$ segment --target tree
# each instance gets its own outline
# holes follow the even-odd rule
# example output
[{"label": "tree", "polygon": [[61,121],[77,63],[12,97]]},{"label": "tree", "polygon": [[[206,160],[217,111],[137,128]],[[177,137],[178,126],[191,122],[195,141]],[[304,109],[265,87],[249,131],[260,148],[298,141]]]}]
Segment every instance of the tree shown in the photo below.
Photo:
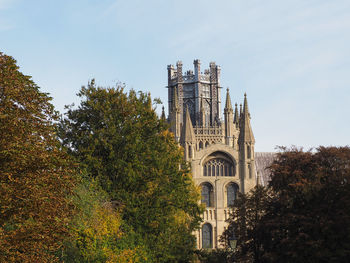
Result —
[{"label": "tree", "polygon": [[269,209],[264,217],[265,231],[269,241],[263,245],[269,262],[347,262],[350,254],[350,164],[350,147],[320,147],[314,152],[304,152],[299,149],[293,148],[289,150],[285,149],[271,166],[272,179],[269,186],[274,191],[275,196],[269,204]]},{"label": "tree", "polygon": [[78,185],[75,189],[75,194],[72,196],[73,202],[77,208],[77,213],[70,223],[70,236],[65,242],[63,249],[60,254],[61,260],[66,263],[81,262],[95,262],[126,263],[147,262],[147,257],[143,248],[138,244],[130,242],[131,233],[126,233],[126,231],[121,229],[122,222],[121,217],[121,212],[122,208],[117,204],[108,201],[108,196],[94,181],[90,181],[85,178]]},{"label": "tree", "polygon": [[65,146],[69,147],[70,151],[87,171],[89,176],[98,182],[103,190],[107,192],[111,200],[118,202],[123,206],[122,217],[124,224],[132,229],[138,236],[139,242],[145,242],[149,256],[149,262],[186,262],[192,257],[195,241],[192,232],[199,225],[201,209],[198,204],[199,193],[192,180],[189,169],[184,162],[182,150],[175,141],[164,120],[159,120],[153,108],[150,96],[141,92],[137,93],[132,90],[127,94],[122,86],[107,89],[96,87],[93,80],[87,87],[83,87],[78,95],[82,100],[77,110],[70,107],[65,118],[61,123],[61,138]]},{"label": "tree", "polygon": [[[247,256],[246,261],[251,262],[347,262],[350,254],[350,147],[320,147],[313,152],[309,151],[305,152],[296,148],[289,149],[283,148],[271,166],[271,180],[267,189],[243,196],[236,202],[227,232],[234,231],[238,239],[238,255],[243,254]],[[257,222],[253,228],[250,222]],[[260,206],[250,206],[255,203]],[[246,213],[250,209],[252,213]]]},{"label": "tree", "polygon": [[46,94],[39,91],[39,87],[29,77],[22,74],[13,58],[0,53],[0,196],[0,262],[54,262],[58,259],[53,255],[61,246],[68,232],[67,226],[74,209],[68,199],[74,186],[74,166],[67,154],[60,149],[60,144],[56,136],[54,122],[58,117],[53,106],[50,102],[51,98]]},{"label": "tree", "polygon": [[230,248],[230,242],[236,239],[236,247],[231,248],[231,253],[228,254],[230,262],[262,262],[262,257],[264,253],[263,248],[264,235],[263,235],[262,230],[264,226],[261,218],[266,214],[268,198],[269,198],[268,189],[258,185],[248,193],[246,194],[239,193],[238,197],[235,201],[232,207],[232,211],[228,220],[229,225],[221,237],[221,240],[226,248]]}]

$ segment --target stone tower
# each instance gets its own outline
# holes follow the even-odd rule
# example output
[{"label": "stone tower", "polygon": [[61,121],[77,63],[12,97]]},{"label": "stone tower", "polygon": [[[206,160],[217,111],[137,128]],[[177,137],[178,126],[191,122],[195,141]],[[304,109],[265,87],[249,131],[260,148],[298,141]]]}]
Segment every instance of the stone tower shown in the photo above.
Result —
[{"label": "stone tower", "polygon": [[177,62],[175,69],[173,65],[168,65],[168,100],[170,129],[174,134],[176,140],[181,144],[184,149],[185,158],[191,165],[193,176],[195,183],[201,186],[202,203],[206,206],[203,217],[201,228],[196,234],[198,248],[213,248],[220,247],[219,239],[227,224],[225,222],[229,215],[230,207],[236,198],[238,191],[245,193],[254,187],[257,183],[254,158],[254,146],[255,142],[250,122],[250,116],[246,94],[244,96],[243,108],[238,112],[237,103],[233,109],[228,88],[227,90],[224,111],[224,118],[222,122],[221,105],[220,67],[213,62],[209,63],[209,68],[201,72],[201,65],[199,60],[194,60],[194,71],[190,70],[183,73],[182,62]]}]

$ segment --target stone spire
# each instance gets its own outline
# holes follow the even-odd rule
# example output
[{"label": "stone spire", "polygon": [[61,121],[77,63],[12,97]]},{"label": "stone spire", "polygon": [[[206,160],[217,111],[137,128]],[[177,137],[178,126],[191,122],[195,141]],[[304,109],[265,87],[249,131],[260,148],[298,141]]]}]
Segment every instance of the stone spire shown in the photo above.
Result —
[{"label": "stone spire", "polygon": [[225,111],[228,110],[233,112],[231,101],[230,94],[229,95],[229,90],[227,87],[227,93],[226,98],[225,109],[224,109]]},{"label": "stone spire", "polygon": [[230,146],[233,146],[234,125],[233,120],[233,111],[230,97],[229,93],[229,89],[227,87],[227,91],[226,100],[224,111],[225,123],[225,143]]},{"label": "stone spire", "polygon": [[164,107],[163,105],[162,108],[161,120],[165,121],[166,119]]},{"label": "stone spire", "polygon": [[192,123],[189,112],[188,107],[186,109],[186,115],[184,123],[182,127],[182,130],[180,139],[180,143],[184,144],[185,143],[194,143],[196,142],[195,135],[193,128]]},{"label": "stone spire", "polygon": [[241,115],[240,125],[240,129],[239,142],[249,142],[254,144],[255,142],[254,136],[252,130],[250,123],[250,115],[248,107],[247,97],[245,93],[244,96],[244,102],[243,111]]},{"label": "stone spire", "polygon": [[234,118],[234,122],[237,127],[239,124],[239,118],[238,111],[238,107],[237,103],[235,103],[235,107]]}]

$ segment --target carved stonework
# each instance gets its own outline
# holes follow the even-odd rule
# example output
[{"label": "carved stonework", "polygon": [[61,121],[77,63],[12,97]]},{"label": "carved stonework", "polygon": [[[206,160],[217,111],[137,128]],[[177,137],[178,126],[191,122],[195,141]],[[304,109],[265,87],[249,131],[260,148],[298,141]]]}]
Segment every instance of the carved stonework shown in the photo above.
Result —
[{"label": "carved stonework", "polygon": [[[209,205],[204,212],[202,229],[195,233],[197,238],[197,248],[205,247],[212,248],[219,247],[219,238],[227,225],[225,221],[229,215],[230,209],[229,204],[233,203],[238,191],[246,193],[257,184],[255,168],[254,139],[250,124],[250,115],[248,109],[247,98],[244,99],[244,106],[239,117],[236,112],[236,119],[234,124],[234,114],[230,97],[227,92],[224,122],[221,113],[220,82],[220,67],[213,62],[209,63],[209,69],[205,69],[204,73],[200,73],[201,65],[199,60],[194,60],[194,71],[188,69],[183,75],[182,63],[178,62],[175,69],[172,65],[168,65],[168,82],[169,120],[171,124],[171,130],[184,149],[185,159],[191,163],[193,178],[197,185],[202,186],[202,201]],[[172,113],[175,106],[177,115]],[[203,234],[208,237],[203,240]],[[188,109],[188,116],[185,110]],[[207,234],[211,231],[212,235]]]}]

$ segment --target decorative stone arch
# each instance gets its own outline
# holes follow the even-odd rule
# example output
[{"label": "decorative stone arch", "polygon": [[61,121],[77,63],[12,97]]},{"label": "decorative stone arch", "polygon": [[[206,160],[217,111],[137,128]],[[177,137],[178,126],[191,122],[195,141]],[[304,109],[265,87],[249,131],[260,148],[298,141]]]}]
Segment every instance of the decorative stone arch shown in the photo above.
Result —
[{"label": "decorative stone arch", "polygon": [[215,203],[214,202],[214,187],[212,183],[207,181],[200,183],[201,193],[201,203],[206,205],[206,207],[214,207]]},{"label": "decorative stone arch", "polygon": [[199,164],[202,166],[203,166],[204,162],[205,162],[210,158],[212,157],[217,153],[224,155],[226,155],[226,158],[233,162],[235,165],[236,166],[238,165],[237,161],[232,154],[224,149],[216,150],[212,150],[208,149],[208,152],[203,155],[200,160]]},{"label": "decorative stone arch", "polygon": [[235,159],[228,153],[224,151],[218,150],[220,151],[215,151],[210,153],[203,157],[201,161],[200,162],[202,171],[202,175],[205,177],[234,177],[236,176],[237,168],[237,163]]}]

